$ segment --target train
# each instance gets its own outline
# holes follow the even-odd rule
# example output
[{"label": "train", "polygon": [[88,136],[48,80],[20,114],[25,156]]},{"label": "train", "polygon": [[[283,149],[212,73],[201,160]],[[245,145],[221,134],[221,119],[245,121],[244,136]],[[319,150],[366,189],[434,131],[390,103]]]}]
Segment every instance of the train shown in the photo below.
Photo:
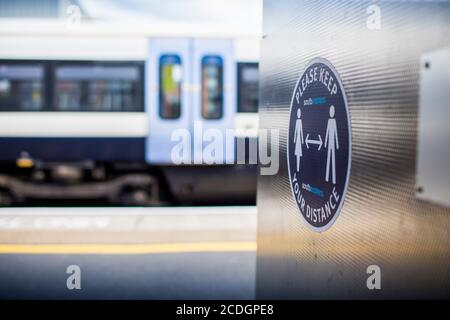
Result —
[{"label": "train", "polygon": [[[79,28],[69,28],[64,21],[20,22],[3,19],[0,26],[0,205],[26,204],[35,201],[57,202],[66,199],[97,201],[123,205],[254,203],[256,191],[256,164],[236,164],[236,147],[240,140],[245,144],[257,138],[258,124],[258,79],[259,37],[244,28],[237,29],[209,30],[199,27],[167,27],[157,23],[145,28],[129,28],[92,22],[83,23]],[[225,145],[212,163],[201,157],[208,143],[194,138],[198,125],[204,130],[212,129],[221,134],[232,129],[232,142]],[[174,131],[192,134],[189,143],[190,157],[197,161],[179,163],[173,160]]]}]

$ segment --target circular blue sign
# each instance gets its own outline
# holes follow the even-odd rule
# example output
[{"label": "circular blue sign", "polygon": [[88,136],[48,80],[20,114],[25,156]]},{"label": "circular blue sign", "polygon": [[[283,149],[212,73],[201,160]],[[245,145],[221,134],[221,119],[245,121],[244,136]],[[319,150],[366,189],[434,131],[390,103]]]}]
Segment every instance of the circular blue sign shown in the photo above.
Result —
[{"label": "circular blue sign", "polygon": [[287,149],[288,169],[292,193],[300,212],[307,224],[312,230],[320,232],[327,230],[335,221],[342,207],[347,189],[351,163],[351,129],[350,120],[345,93],[339,75],[330,62],[322,58],[315,58],[307,66],[305,70],[298,80],[291,99]]}]

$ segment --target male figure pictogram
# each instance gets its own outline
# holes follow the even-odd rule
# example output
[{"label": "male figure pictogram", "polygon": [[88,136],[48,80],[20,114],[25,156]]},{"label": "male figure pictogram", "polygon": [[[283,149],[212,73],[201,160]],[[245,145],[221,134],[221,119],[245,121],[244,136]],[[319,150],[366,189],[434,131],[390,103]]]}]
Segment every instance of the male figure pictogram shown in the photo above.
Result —
[{"label": "male figure pictogram", "polygon": [[335,113],[335,109],[333,105],[331,105],[329,111],[330,119],[328,120],[325,141],[324,147],[328,149],[327,154],[326,173],[325,177],[325,181],[329,182],[330,167],[331,165],[332,173],[332,183],[336,185],[335,151],[340,149],[339,148],[336,120],[334,117]]}]

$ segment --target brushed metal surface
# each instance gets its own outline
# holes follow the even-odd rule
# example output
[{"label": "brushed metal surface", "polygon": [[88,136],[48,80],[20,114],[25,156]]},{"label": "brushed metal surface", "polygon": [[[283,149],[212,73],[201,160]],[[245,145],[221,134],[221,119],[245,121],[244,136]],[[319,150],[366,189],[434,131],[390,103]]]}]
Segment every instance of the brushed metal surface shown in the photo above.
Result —
[{"label": "brushed metal surface", "polygon": [[[262,44],[260,125],[262,129],[280,129],[280,169],[277,175],[258,177],[258,221],[257,298],[433,298],[450,296],[450,209],[416,199],[415,187],[420,61],[421,54],[450,46],[450,1],[378,1],[381,20],[381,30],[370,30],[365,23],[370,15],[365,12],[372,1],[283,1],[269,0],[264,2],[264,34]],[[349,187],[343,208],[334,225],[324,233],[313,232],[304,224],[291,193],[286,164],[286,145],[289,105],[295,83],[309,61],[317,56],[329,60],[340,74],[347,96],[352,128],[352,160]],[[366,268],[373,264],[381,267],[381,290],[368,290]]]}]

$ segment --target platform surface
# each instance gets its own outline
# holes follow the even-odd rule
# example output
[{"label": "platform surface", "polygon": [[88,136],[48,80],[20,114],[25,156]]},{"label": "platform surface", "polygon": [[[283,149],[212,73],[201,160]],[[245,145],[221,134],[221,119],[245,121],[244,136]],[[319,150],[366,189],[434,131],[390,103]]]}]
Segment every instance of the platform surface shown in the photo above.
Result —
[{"label": "platform surface", "polygon": [[[98,299],[254,299],[256,244],[256,207],[159,207],[155,208],[5,208],[0,210],[0,298]],[[70,265],[79,266],[81,273],[81,290],[68,290],[66,283],[70,274],[65,272]]]}]

